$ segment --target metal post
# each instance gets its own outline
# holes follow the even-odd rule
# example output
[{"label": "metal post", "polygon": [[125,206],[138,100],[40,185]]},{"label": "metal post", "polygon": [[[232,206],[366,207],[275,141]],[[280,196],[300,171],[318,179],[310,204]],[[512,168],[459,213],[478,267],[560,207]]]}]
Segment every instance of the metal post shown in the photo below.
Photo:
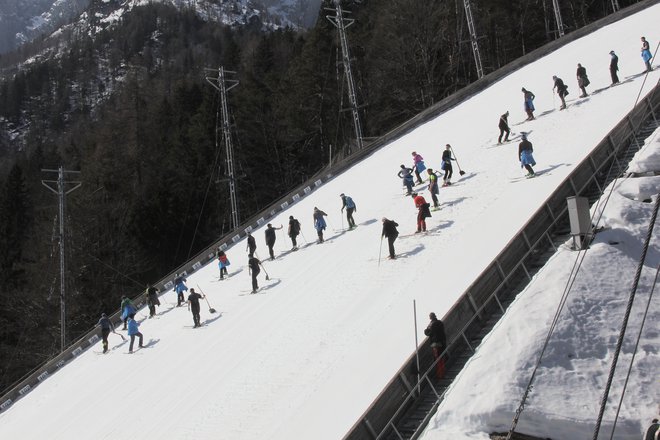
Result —
[{"label": "metal post", "polygon": [[477,73],[478,78],[481,79],[484,75],[481,57],[478,45],[476,29],[472,15],[470,1],[468,0],[464,0],[464,5],[468,27],[470,35],[470,40],[475,61]]},{"label": "metal post", "polygon": [[343,16],[344,12],[341,7],[340,0],[335,0],[336,16],[326,16],[326,18],[338,28],[343,57],[343,64],[347,82],[349,99],[350,101],[358,150],[363,149],[363,135],[359,116],[356,89],[351,69],[351,61],[346,32],[346,28],[354,23],[354,19],[345,19]]},{"label": "metal post", "polygon": [[557,26],[558,32],[558,36],[560,37],[564,36],[564,27],[562,19],[558,0],[553,0],[553,7]]},{"label": "metal post", "polygon": [[225,78],[225,74],[235,74],[236,72],[225,70],[222,66],[217,69],[217,77],[206,77],[207,81],[220,92],[222,117],[222,127],[226,153],[227,178],[229,182],[232,228],[233,230],[237,229],[240,224],[240,220],[239,209],[237,199],[236,177],[234,167],[233,148],[230,128],[227,98],[227,92],[239,84],[238,80],[230,80]]},{"label": "metal post", "polygon": [[611,0],[612,5],[613,9],[613,12],[615,12],[619,11],[620,7],[618,1],[619,0]]},{"label": "metal post", "polygon": [[[50,180],[42,180],[42,184],[51,191],[58,195],[59,215],[59,237],[60,259],[60,313],[61,335],[61,351],[63,352],[66,347],[66,306],[65,259],[65,203],[66,199],[65,196],[81,186],[81,182],[66,182],[64,179],[65,173],[81,173],[78,171],[65,171],[61,165],[58,170],[42,169],[42,172],[58,172],[58,178],[56,181]],[[72,188],[66,191],[66,184],[75,184]],[[56,189],[48,185],[50,183],[56,184]]]},{"label": "metal post", "polygon": [[416,361],[417,377],[418,391],[418,395],[420,392],[420,368],[419,357],[418,346],[419,348],[418,339],[417,321],[416,306],[416,300],[413,300],[414,325],[415,343],[415,351]]}]

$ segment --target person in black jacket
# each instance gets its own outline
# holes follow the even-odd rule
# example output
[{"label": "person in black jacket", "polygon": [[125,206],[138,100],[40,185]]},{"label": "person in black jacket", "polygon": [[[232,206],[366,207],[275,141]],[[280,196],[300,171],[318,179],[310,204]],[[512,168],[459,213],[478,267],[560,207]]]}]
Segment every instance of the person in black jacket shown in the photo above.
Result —
[{"label": "person in black jacket", "polygon": [[102,337],[103,353],[106,353],[108,350],[108,336],[111,331],[114,332],[114,326],[110,320],[105,313],[102,313],[101,317],[98,322],[97,325],[101,327]]},{"label": "person in black jacket", "polygon": [[382,219],[383,226],[382,233],[382,237],[387,237],[388,241],[389,259],[395,259],[396,257],[394,243],[399,234],[397,229],[398,225],[395,221],[387,219],[388,218],[384,217]]},{"label": "person in black jacket", "polygon": [[576,78],[577,76],[578,85],[582,93],[579,97],[583,98],[587,96],[586,88],[590,83],[587,75],[586,70],[579,62],[577,65]]},{"label": "person in black jacket", "polygon": [[443,186],[451,185],[451,179],[453,175],[453,168],[451,163],[452,159],[453,161],[452,154],[451,144],[446,144],[445,150],[443,151],[441,161],[442,159],[442,163],[441,167],[444,171]]},{"label": "person in black jacket", "polygon": [[276,228],[269,223],[265,232],[265,240],[269,250],[270,259],[274,261],[274,252],[273,247],[275,243],[276,239],[276,230],[282,229],[282,224],[280,227]]},{"label": "person in black jacket", "polygon": [[298,249],[297,244],[297,237],[300,233],[301,229],[300,222],[291,215],[289,218],[288,234],[291,239],[293,247],[292,248],[294,251]]},{"label": "person in black jacket", "polygon": [[618,57],[613,50],[608,53],[611,55],[610,67],[609,67],[612,83],[612,85],[618,84],[620,82],[618,76],[617,71],[618,73]]},{"label": "person in black jacket", "polygon": [[501,144],[503,135],[506,133],[506,135],[504,138],[504,142],[507,142],[510,134],[510,129],[508,123],[508,119],[509,113],[507,110],[505,113],[500,116],[499,123],[498,128],[499,126],[500,133],[498,139],[498,144]]},{"label": "person in black jacket", "polygon": [[427,327],[424,331],[425,335],[429,337],[430,345],[432,349],[433,355],[436,360],[436,375],[439,380],[444,376],[445,365],[444,360],[441,356],[446,347],[447,347],[446,340],[445,330],[443,322],[436,317],[435,313],[431,312],[429,316],[430,321]]},{"label": "person in black jacket", "polygon": [[248,256],[249,258],[253,257],[254,254],[256,250],[257,244],[256,246],[256,241],[249,231],[247,234],[247,246],[246,250],[248,250]]},{"label": "person in black jacket", "polygon": [[256,293],[259,287],[258,284],[257,277],[261,270],[260,265],[261,267],[261,262],[255,256],[251,256],[248,261],[248,266],[252,279],[252,294]]},{"label": "person in black jacket", "polygon": [[160,302],[158,296],[159,290],[153,286],[148,284],[146,291],[146,301],[150,311],[149,318],[152,318],[156,313],[156,306],[160,306]]},{"label": "person in black jacket", "polygon": [[200,305],[199,300],[205,297],[204,295],[200,295],[199,293],[195,292],[193,288],[190,288],[190,293],[188,297],[188,310],[191,310],[192,312],[194,324],[194,328],[201,326],[200,317]]},{"label": "person in black jacket", "polygon": [[569,94],[567,86],[564,83],[562,79],[556,76],[553,76],[554,83],[553,90],[556,89],[557,93],[560,98],[562,105],[560,106],[560,110],[566,109],[565,97]]}]

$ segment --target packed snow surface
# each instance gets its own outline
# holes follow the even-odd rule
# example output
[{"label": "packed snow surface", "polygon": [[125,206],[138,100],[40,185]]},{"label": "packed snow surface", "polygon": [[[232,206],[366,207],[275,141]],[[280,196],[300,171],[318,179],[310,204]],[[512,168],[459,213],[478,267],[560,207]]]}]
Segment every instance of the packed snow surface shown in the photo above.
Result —
[{"label": "packed snow surface", "polygon": [[[275,261],[264,261],[270,280],[260,276],[260,293],[251,295],[244,241],[228,250],[230,280],[218,281],[218,267],[212,263],[188,278],[188,285],[205,293],[216,314],[202,308],[203,327],[193,330],[191,313],[177,306],[174,292],[162,295],[158,318],[148,320],[144,310],[137,315],[149,347],[130,355],[120,337],[110,334],[110,354],[100,355],[100,342],[0,414],[0,438],[68,440],[73,438],[337,440],[345,434],[414,350],[413,303],[416,299],[420,322],[433,310],[441,317],[558,185],[587,154],[634,105],[639,92],[644,96],[658,82],[658,69],[643,77],[639,37],[644,33],[653,46],[659,40],[660,4],[580,39],[510,75],[483,92],[383,148],[269,221],[279,228]],[[549,349],[521,427],[554,438],[583,439],[593,425],[639,248],[651,205],[635,200],[635,193],[657,194],[657,181],[652,177],[628,180],[617,187],[601,222],[610,227],[596,239],[579,277]],[[460,376],[427,432],[427,438],[484,438],[486,432],[508,426],[554,312],[575,253],[562,249],[514,304],[506,320],[494,330],[467,370]],[[451,144],[459,162],[454,165],[454,185],[440,189],[441,210],[428,219],[429,234],[414,235],[416,210],[396,175],[400,164],[411,165],[411,151],[421,153],[429,167],[437,168],[446,143]],[[655,322],[644,334],[620,418],[621,438],[638,438],[658,402],[658,334]],[[536,155],[538,178],[524,179],[516,156],[520,132],[527,131]],[[379,260],[388,254],[380,239],[382,216],[397,220],[402,236],[396,241],[397,261]],[[342,191],[356,200],[358,229],[345,232],[339,195]],[[311,215],[315,205],[329,214],[325,244],[316,244]],[[293,253],[285,231],[290,214],[301,220],[303,236],[301,249]],[[560,112],[552,91],[552,74],[562,77],[569,87],[568,109]],[[509,109],[514,142],[496,146],[498,118]],[[524,122],[521,86],[536,93],[537,121]],[[576,63],[586,66],[591,82],[589,97],[577,100]],[[609,88],[609,50],[619,53],[621,85]],[[656,239],[639,290],[648,293],[658,256]],[[267,259],[262,229],[256,231],[259,258]],[[624,346],[622,363],[632,355],[630,339]],[[428,191],[421,185],[417,189],[430,201]],[[635,307],[633,322],[638,322],[641,311]],[[651,316],[658,316],[656,300]]]}]

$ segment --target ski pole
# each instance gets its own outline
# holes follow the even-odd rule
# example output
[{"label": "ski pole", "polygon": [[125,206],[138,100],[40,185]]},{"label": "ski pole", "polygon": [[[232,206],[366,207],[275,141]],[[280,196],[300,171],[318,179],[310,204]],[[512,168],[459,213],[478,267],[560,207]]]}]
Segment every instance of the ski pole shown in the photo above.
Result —
[{"label": "ski pole", "polygon": [[308,243],[305,237],[303,232],[302,231],[301,229],[300,233],[303,238],[305,242],[305,244],[309,244]]},{"label": "ski pole", "polygon": [[380,266],[382,250],[383,236],[381,236],[379,251],[378,263],[378,267]]},{"label": "ski pole", "polygon": [[263,264],[260,263],[260,265],[262,268],[266,276],[266,278],[264,279],[268,280],[270,279],[268,274],[263,265]]},{"label": "ski pole", "polygon": [[344,229],[343,214],[343,210],[340,210],[341,223],[341,227],[342,231]]}]

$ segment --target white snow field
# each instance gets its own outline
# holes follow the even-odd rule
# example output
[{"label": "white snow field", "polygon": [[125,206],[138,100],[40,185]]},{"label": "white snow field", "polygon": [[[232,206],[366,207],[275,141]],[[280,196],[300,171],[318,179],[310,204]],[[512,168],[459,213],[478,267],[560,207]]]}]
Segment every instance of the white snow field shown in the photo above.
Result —
[{"label": "white snow field", "polygon": [[[633,106],[643,84],[640,36],[644,34],[654,47],[659,38],[660,4],[572,43],[505,78],[487,90],[382,149],[270,221],[283,227],[276,244],[277,260],[264,262],[271,280],[260,279],[262,291],[251,296],[244,241],[228,250],[231,279],[219,282],[215,263],[202,269],[188,279],[188,287],[200,287],[218,313],[202,308],[203,327],[193,330],[190,312],[173,306],[176,297],[171,291],[162,296],[158,319],[142,320],[141,329],[151,346],[130,355],[118,336],[111,335],[111,353],[101,356],[99,343],[0,414],[0,439],[145,439],[336,440],[343,437],[415,348],[412,301],[417,300],[420,340],[430,310],[442,316],[574,167]],[[650,206],[623,197],[637,192],[635,180],[618,190],[609,208],[622,210],[605,215],[612,230],[600,235],[592,250],[601,259],[590,259],[579,284],[580,296],[572,299],[549,353],[530,404],[521,421],[521,428],[561,439],[583,439],[593,426],[640,240],[630,235],[644,228]],[[450,438],[485,438],[482,433],[508,426],[554,310],[569,266],[560,257],[573,258],[575,254],[563,251],[556,257],[557,270],[544,269],[496,330],[471,364],[479,371],[461,375],[426,436],[443,439],[444,425],[455,430]],[[444,144],[451,143],[466,174],[461,178],[455,165],[454,185],[440,190],[441,209],[428,220],[429,234],[400,237],[395,244],[399,259],[378,261],[382,216],[397,220],[402,236],[414,232],[416,212],[396,175],[400,164],[410,165],[413,149],[424,156],[427,165],[438,169]],[[638,438],[658,400],[657,323],[645,334],[622,413],[627,433],[615,438]],[[540,176],[524,180],[517,158],[517,142],[496,146],[498,117],[508,109],[514,132],[529,131]],[[344,192],[356,200],[358,229],[343,233],[339,194]],[[300,219],[308,245],[284,255],[291,245],[284,232],[290,214]],[[313,244],[312,210],[316,206],[330,214],[325,244]],[[552,96],[552,75],[561,76],[569,86],[568,110],[558,111]],[[536,93],[537,120],[523,123],[522,86]],[[592,83],[589,97],[577,100],[576,63],[585,65]],[[622,84],[609,89],[609,50],[615,50],[619,56]],[[642,96],[654,86],[660,76],[657,69],[649,74]],[[255,232],[261,259],[267,255],[262,229]],[[657,178],[648,178],[644,184],[649,193],[657,193]],[[658,240],[653,241],[652,256],[658,260]],[[648,289],[650,273],[645,273],[642,287]],[[622,241],[621,245],[607,245],[607,239]]]}]

